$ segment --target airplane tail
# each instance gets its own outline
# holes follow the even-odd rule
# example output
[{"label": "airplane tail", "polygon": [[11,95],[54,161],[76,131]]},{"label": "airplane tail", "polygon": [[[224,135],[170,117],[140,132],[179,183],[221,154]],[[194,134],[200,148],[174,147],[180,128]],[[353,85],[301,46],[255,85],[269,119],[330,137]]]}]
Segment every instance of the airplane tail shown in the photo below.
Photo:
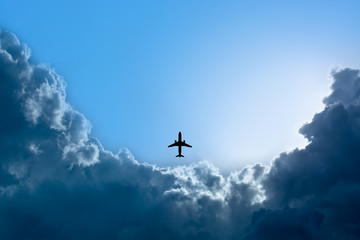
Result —
[{"label": "airplane tail", "polygon": [[180,157],[178,158],[183,157],[184,157],[184,156],[180,154],[175,157]]}]

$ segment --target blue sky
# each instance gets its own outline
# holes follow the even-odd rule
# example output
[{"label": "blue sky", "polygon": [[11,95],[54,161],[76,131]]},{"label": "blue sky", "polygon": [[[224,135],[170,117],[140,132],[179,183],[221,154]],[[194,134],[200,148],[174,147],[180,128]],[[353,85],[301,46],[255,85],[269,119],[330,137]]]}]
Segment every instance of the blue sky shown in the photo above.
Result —
[{"label": "blue sky", "polygon": [[[170,2],[108,2],[104,3],[39,1],[4,3],[0,2],[0,237],[7,239],[240,239],[358,239],[360,230],[360,125],[359,2],[338,2],[234,2],[188,1]],[[176,150],[166,148],[177,136],[179,129],[193,148],[184,150],[185,159],[175,158]],[[89,133],[88,119],[93,124],[93,132]]]},{"label": "blue sky", "polygon": [[[117,1],[102,3],[97,2],[49,1],[1,1],[0,27],[13,32],[33,50],[32,61],[38,63],[47,63],[63,76],[67,84],[68,101],[88,118],[93,126],[92,135],[98,138],[106,148],[116,151],[122,147],[128,147],[139,161],[159,164],[163,166],[186,163],[205,159],[224,169],[239,168],[248,163],[269,161],[283,151],[303,146],[307,143],[298,133],[298,128],[324,107],[320,100],[329,93],[329,71],[334,67],[341,66],[359,68],[360,40],[359,21],[359,1],[320,1],[316,3],[310,1],[292,2],[278,1],[272,3],[257,1],[248,2],[222,1]],[[182,131],[184,138],[195,147],[184,151],[185,159],[175,159],[176,150],[166,148],[175,139],[178,131]]]}]

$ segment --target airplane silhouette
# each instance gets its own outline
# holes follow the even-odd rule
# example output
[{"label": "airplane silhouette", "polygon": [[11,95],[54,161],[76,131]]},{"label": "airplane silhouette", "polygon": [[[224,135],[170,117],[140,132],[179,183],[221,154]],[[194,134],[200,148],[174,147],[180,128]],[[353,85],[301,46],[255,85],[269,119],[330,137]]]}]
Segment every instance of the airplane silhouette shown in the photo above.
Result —
[{"label": "airplane silhouette", "polygon": [[178,134],[178,141],[175,140],[175,142],[167,147],[171,147],[178,146],[178,153],[179,153],[176,157],[183,157],[185,156],[181,155],[181,147],[184,146],[192,148],[192,146],[188,144],[185,143],[185,139],[183,142],[182,139],[182,135],[180,131]]}]

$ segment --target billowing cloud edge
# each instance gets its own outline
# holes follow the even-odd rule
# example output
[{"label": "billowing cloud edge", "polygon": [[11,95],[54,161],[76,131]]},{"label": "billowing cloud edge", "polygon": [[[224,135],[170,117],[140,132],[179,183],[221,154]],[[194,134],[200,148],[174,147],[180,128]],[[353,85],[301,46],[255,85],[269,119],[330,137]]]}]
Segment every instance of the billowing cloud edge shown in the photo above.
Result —
[{"label": "billowing cloud edge", "polygon": [[218,169],[207,161],[171,168],[161,168],[145,163],[139,163],[127,149],[123,149],[116,154],[106,150],[96,138],[90,136],[91,125],[83,115],[66,102],[66,85],[62,77],[49,67],[30,63],[31,50],[8,31],[0,31],[0,85],[1,114],[0,157],[0,235],[7,239],[76,239],[80,238],[97,239],[268,239],[356,239],[360,237],[360,210],[356,203],[360,196],[359,179],[358,175],[360,140],[359,107],[360,85],[359,70],[349,69],[339,69],[330,73],[333,79],[332,92],[324,99],[325,109],[314,116],[313,120],[299,130],[310,143],[303,149],[282,154],[269,165],[255,164],[233,172],[227,177],[222,176]]}]

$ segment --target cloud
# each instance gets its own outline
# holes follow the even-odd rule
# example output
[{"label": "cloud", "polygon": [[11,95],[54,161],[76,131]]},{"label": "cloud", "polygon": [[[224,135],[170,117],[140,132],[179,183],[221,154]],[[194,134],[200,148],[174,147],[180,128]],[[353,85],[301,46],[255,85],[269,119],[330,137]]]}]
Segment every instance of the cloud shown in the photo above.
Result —
[{"label": "cloud", "polygon": [[[343,69],[332,73],[333,81],[331,95],[324,99],[325,109],[314,116],[312,122],[306,124],[299,130],[310,142],[305,149],[282,154],[273,163],[270,171],[265,177],[263,182],[267,198],[264,205],[271,209],[284,208],[292,208],[298,211],[304,207],[322,218],[320,226],[311,225],[315,228],[308,229],[304,227],[303,231],[312,237],[314,232],[321,233],[324,239],[360,239],[360,208],[358,204],[360,189],[360,176],[357,171],[360,167],[360,104],[359,100],[360,82],[359,70]],[[271,214],[264,214],[261,222],[267,221],[267,218],[273,218],[275,214],[271,212]],[[307,216],[307,221],[311,221],[312,215],[310,212]],[[288,215],[290,211],[278,213]],[[299,214],[294,211],[294,218]],[[257,227],[255,222],[253,227]]]},{"label": "cloud", "polygon": [[272,239],[360,239],[360,208],[358,204],[360,197],[360,176],[357,172],[360,166],[360,110],[359,99],[360,85],[359,70],[345,69],[332,72],[334,81],[331,94],[324,99],[325,109],[314,116],[312,122],[306,124],[299,130],[310,142],[305,149],[282,154],[268,166],[257,164],[233,172],[227,177],[222,176],[216,167],[206,161],[173,168],[161,168],[144,163],[139,163],[127,149],[122,149],[116,154],[106,150],[96,138],[90,136],[91,125],[83,115],[74,109],[66,101],[66,85],[63,79],[51,68],[29,62],[30,50],[9,32],[0,31],[0,239]]}]

